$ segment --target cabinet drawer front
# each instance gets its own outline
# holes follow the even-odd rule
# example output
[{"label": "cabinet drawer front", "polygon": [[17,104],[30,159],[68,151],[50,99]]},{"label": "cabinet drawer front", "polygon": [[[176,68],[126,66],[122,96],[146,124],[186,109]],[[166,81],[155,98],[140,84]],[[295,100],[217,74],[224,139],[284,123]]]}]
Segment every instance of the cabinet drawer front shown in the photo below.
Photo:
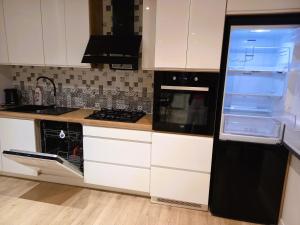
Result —
[{"label": "cabinet drawer front", "polygon": [[158,166],[176,168],[180,169],[193,170],[201,172],[211,172],[211,166],[213,143],[213,138],[179,135],[169,134],[155,133],[152,137],[152,158],[151,165]]},{"label": "cabinet drawer front", "polygon": [[128,141],[116,140],[97,138],[84,137],[84,159],[87,160],[101,162],[120,164],[133,166],[144,167],[150,168],[150,164],[151,144]]},{"label": "cabinet drawer front", "polygon": [[152,197],[165,198],[165,199],[174,200],[193,203],[199,204],[208,205],[209,192],[210,176],[209,174],[206,174],[194,172],[190,172],[178,170],[167,169],[152,167],[151,170],[151,182],[150,193]]},{"label": "cabinet drawer front", "polygon": [[149,193],[150,173],[150,169],[132,168],[134,167],[119,166],[99,163],[91,162],[85,162],[84,165],[85,170],[84,173],[84,179],[86,183],[104,186],[109,187],[124,189],[142,192]]},{"label": "cabinet drawer front", "polygon": [[100,137],[107,138],[117,139],[128,140],[144,142],[151,142],[151,132],[141,131],[122,129],[107,128],[88,126],[84,126],[83,128],[83,132],[84,136]]}]

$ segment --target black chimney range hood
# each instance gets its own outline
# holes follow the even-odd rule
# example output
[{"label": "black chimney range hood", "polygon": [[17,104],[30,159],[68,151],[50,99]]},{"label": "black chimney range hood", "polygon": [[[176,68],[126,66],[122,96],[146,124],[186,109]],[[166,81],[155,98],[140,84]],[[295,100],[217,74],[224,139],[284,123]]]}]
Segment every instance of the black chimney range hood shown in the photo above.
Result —
[{"label": "black chimney range hood", "polygon": [[110,64],[111,69],[132,70],[138,70],[139,53],[142,37],[141,35],[135,35],[134,30],[134,0],[112,0],[113,20],[113,24],[112,31],[113,35],[91,35],[85,52],[81,63],[100,64]]}]

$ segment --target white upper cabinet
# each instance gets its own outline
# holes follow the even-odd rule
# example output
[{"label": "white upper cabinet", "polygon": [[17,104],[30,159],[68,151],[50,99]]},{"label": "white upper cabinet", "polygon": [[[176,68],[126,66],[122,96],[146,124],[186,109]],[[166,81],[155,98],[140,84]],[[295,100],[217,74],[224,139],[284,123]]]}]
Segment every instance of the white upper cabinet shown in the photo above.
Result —
[{"label": "white upper cabinet", "polygon": [[44,49],[45,63],[47,65],[67,65],[66,56],[67,58],[66,39],[65,14],[65,0],[41,0],[42,17],[43,29]]},{"label": "white upper cabinet", "polygon": [[222,47],[223,34],[226,8],[226,0],[182,0],[178,1],[170,0],[145,0],[144,4],[143,15],[143,69],[166,70],[206,71],[219,71]]},{"label": "white upper cabinet", "polygon": [[9,56],[10,64],[27,64],[42,65],[44,64],[43,43],[42,27],[41,10],[41,4],[40,0],[4,0],[3,3],[6,30]]},{"label": "white upper cabinet", "polygon": [[186,68],[192,70],[198,70],[198,69],[210,71],[219,71],[221,58],[223,37],[225,18],[226,4],[226,0],[191,0],[190,14],[189,33],[188,40],[187,63]]},{"label": "white upper cabinet", "polygon": [[300,10],[300,1],[298,0],[228,0],[227,7],[227,14],[251,14],[266,13],[287,12],[299,12]]},{"label": "white upper cabinet", "polygon": [[55,66],[79,66],[88,67],[88,64],[80,64],[89,38],[89,0],[0,0],[0,64],[42,65]]},{"label": "white upper cabinet", "polygon": [[66,29],[67,51],[67,57],[68,65],[72,66],[76,66],[89,67],[89,64],[83,64],[81,63],[87,44],[89,40],[90,33],[89,28],[89,0],[65,0],[65,9]]},{"label": "white upper cabinet", "polygon": [[143,25],[142,46],[142,66],[143,70],[153,70],[154,68],[155,43],[156,18],[156,0],[144,0],[143,3]]},{"label": "white upper cabinet", "polygon": [[5,27],[4,17],[3,4],[3,0],[0,0],[0,64],[5,64],[9,63],[7,47],[7,43]]},{"label": "white upper cabinet", "polygon": [[188,36],[190,0],[181,0],[177,1],[171,0],[157,0],[156,11],[156,33],[155,56],[155,68],[158,69],[162,68],[163,69],[175,68],[178,69],[185,69],[186,65],[187,39]]}]

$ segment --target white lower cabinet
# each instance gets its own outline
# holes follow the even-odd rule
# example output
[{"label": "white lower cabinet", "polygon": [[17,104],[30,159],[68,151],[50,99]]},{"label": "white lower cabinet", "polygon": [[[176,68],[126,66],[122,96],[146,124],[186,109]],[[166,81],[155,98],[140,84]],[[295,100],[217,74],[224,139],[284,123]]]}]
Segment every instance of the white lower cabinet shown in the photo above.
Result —
[{"label": "white lower cabinet", "polygon": [[151,182],[150,193],[152,197],[162,198],[166,199],[179,201],[199,204],[208,205],[209,191],[210,178],[210,174],[194,172],[180,170],[152,167],[151,170]]},{"label": "white lower cabinet", "polygon": [[149,193],[150,169],[145,169],[125,166],[101,163],[85,161],[84,164],[84,179],[86,183],[115,188],[124,189],[134,191]]},{"label": "white lower cabinet", "polygon": [[102,186],[146,193],[150,193],[150,169],[151,147],[151,132],[139,131],[122,129],[106,128],[87,126],[83,126],[84,140],[84,179],[85,183]]},{"label": "white lower cabinet", "polygon": [[152,197],[198,204],[203,205],[208,205],[210,180],[210,175],[212,158],[213,142],[213,137],[208,137],[159,133],[153,133],[152,138],[151,176],[150,193]]},{"label": "white lower cabinet", "polygon": [[1,148],[2,168],[3,172],[13,173],[17,174],[33,176],[37,176],[37,172],[30,168],[22,165],[5,157],[2,153],[4,151],[13,150],[17,150],[35,152],[37,151],[36,142],[35,126],[35,122],[31,120],[24,120],[14,119],[0,118],[0,144]]}]

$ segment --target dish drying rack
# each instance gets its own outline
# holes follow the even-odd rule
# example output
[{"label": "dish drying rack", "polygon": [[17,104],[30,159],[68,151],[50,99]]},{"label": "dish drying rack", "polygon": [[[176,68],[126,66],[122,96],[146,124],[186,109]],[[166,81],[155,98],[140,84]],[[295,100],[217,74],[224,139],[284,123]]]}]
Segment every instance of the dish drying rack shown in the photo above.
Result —
[{"label": "dish drying rack", "polygon": [[83,162],[82,131],[77,131],[71,130],[71,129],[68,123],[65,129],[56,129],[42,128],[42,142],[43,152],[46,153],[55,154],[65,159],[77,167],[83,170]]}]

